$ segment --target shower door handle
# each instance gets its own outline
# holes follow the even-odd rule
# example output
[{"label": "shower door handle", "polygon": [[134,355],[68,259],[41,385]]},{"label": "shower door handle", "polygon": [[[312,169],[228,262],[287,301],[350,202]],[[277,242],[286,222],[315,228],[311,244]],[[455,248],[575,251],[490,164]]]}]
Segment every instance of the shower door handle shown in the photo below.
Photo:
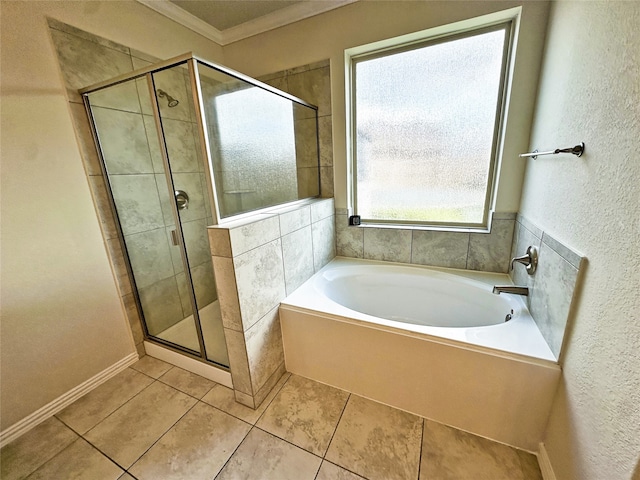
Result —
[{"label": "shower door handle", "polygon": [[171,234],[172,242],[174,246],[178,246],[179,245],[179,241],[178,234],[176,230],[171,230]]}]

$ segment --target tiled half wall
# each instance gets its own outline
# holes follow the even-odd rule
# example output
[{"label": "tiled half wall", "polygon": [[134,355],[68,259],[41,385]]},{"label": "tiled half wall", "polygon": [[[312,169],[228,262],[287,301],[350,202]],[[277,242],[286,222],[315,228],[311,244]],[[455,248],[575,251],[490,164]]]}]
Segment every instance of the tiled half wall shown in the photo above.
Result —
[{"label": "tiled half wall", "polygon": [[531,313],[539,329],[556,358],[560,357],[563,342],[578,296],[580,276],[586,264],[586,258],[580,255],[558,241],[526,219],[518,214],[516,221],[512,247],[512,256],[522,255],[530,245],[537,247],[539,253],[538,266],[534,275],[528,275],[524,268],[516,268],[510,273],[515,285],[528,285],[530,293],[527,299]]},{"label": "tiled half wall", "polygon": [[292,207],[286,207],[209,228],[209,239],[218,291],[236,401],[256,409],[285,371],[283,349],[278,308],[283,299],[325,265],[335,256],[335,224],[333,199],[317,199]]}]

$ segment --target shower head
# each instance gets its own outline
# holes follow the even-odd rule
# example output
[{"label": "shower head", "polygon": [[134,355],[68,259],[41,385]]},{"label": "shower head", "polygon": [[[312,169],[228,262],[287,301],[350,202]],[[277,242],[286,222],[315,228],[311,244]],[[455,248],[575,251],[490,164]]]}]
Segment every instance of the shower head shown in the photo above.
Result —
[{"label": "shower head", "polygon": [[177,106],[179,103],[179,101],[175,99],[168,94],[164,91],[160,89],[157,89],[157,96],[161,98],[166,98],[168,101],[168,106],[171,108]]}]

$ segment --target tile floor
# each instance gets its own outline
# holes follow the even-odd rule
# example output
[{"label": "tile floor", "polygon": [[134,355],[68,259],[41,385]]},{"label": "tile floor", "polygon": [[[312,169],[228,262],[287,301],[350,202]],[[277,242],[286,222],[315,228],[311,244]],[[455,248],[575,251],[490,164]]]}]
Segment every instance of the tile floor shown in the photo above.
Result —
[{"label": "tile floor", "polygon": [[438,479],[541,480],[542,476],[533,455],[499,444],[298,376],[285,374],[260,408],[255,411],[235,402],[231,389],[147,356],[1,450],[1,476],[3,480],[23,479],[172,479],[379,480],[434,480]]}]

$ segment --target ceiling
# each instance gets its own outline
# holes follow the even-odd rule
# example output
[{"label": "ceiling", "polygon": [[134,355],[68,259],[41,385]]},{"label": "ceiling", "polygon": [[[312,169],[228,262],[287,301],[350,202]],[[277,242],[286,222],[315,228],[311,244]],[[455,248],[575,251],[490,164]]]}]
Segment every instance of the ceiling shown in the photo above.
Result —
[{"label": "ceiling", "polygon": [[219,44],[224,45],[316,15],[352,3],[358,0],[137,0],[137,1]]}]

